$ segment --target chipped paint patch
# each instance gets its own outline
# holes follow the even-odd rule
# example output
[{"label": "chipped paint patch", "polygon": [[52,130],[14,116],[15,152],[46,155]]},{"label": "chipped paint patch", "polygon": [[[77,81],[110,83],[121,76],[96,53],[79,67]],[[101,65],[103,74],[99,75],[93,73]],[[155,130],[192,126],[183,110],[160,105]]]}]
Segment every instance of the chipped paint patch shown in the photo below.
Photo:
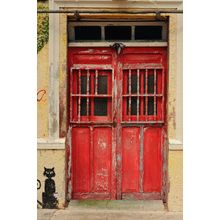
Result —
[{"label": "chipped paint patch", "polygon": [[107,144],[105,140],[101,138],[99,138],[98,143],[98,144],[102,150],[105,150],[107,148]]}]

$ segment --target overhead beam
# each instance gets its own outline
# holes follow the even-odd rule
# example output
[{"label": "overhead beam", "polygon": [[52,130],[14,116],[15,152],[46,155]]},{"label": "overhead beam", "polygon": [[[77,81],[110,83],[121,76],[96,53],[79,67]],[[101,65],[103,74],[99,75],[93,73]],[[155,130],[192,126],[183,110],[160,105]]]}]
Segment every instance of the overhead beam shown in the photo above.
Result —
[{"label": "overhead beam", "polygon": [[151,14],[153,13],[158,14],[162,13],[177,14],[183,14],[183,10],[171,9],[156,9],[158,10],[153,9],[150,9],[146,10],[135,11],[119,10],[91,10],[93,11],[85,10],[84,11],[78,10],[37,10],[37,13],[64,13],[80,15],[81,14],[101,14],[105,13],[114,14],[119,14],[117,13],[124,14]]}]

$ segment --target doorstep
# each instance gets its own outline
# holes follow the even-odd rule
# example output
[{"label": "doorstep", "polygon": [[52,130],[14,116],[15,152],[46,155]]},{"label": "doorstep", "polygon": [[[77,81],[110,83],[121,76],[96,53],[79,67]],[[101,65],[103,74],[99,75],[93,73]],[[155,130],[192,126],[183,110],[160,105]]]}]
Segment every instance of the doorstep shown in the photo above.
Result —
[{"label": "doorstep", "polygon": [[162,200],[149,200],[145,201],[141,200],[114,200],[71,200],[68,205],[67,210],[80,210],[89,211],[93,210],[106,211],[116,211],[121,210],[119,211],[125,210],[125,211],[129,210],[148,211],[165,211],[165,208],[163,204]]},{"label": "doorstep", "polygon": [[101,210],[103,211],[97,210],[89,210],[85,211],[79,210],[57,210],[43,209],[39,209],[38,212],[38,220],[182,220],[183,216],[182,212],[178,212],[156,211],[136,211],[126,210],[128,211],[122,210]]},{"label": "doorstep", "polygon": [[38,209],[38,220],[137,220],[183,220],[182,212],[169,212],[165,209],[163,204],[161,200],[134,201],[130,200],[73,200],[69,202],[68,207],[63,210],[45,209]]}]

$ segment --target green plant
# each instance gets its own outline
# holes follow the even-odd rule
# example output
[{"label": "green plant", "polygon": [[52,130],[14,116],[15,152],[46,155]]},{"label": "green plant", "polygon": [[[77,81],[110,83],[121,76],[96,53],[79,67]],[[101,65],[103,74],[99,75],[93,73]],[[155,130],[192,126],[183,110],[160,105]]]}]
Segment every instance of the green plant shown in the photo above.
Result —
[{"label": "green plant", "polygon": [[[37,14],[37,52],[38,52],[43,48],[45,44],[47,44],[49,37],[49,17],[48,13],[42,14],[38,13],[40,14]],[[38,3],[37,8],[40,10],[48,10],[48,3]]]}]

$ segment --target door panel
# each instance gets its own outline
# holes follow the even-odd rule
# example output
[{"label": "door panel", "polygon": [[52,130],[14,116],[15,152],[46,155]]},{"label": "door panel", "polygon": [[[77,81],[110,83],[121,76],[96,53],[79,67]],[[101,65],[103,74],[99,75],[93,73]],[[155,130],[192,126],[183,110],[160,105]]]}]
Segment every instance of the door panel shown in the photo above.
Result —
[{"label": "door panel", "polygon": [[73,180],[73,192],[89,192],[90,190],[90,138],[90,132],[89,128],[73,128],[72,131],[72,142],[73,149],[72,153],[72,157],[73,165],[72,172],[74,173]]},{"label": "door panel", "polygon": [[162,139],[161,128],[150,127],[146,127],[145,129],[144,127],[144,188],[144,192],[159,192],[161,191],[162,183],[162,162],[161,145]]},{"label": "door panel", "polygon": [[112,127],[102,127],[102,128],[91,126],[86,127],[76,127],[72,128],[72,165],[73,163],[72,172],[74,174],[72,177],[73,191],[72,198],[77,199],[110,199],[112,191]]},{"label": "door panel", "polygon": [[93,176],[94,174],[94,179],[93,183],[94,187],[93,191],[96,192],[111,192],[111,161],[112,141],[112,129],[110,128],[94,128],[93,139],[93,148],[94,156],[93,160],[94,170]]},{"label": "door panel", "polygon": [[139,192],[139,186],[140,166],[139,168],[140,162],[140,135],[139,137],[140,129],[138,128],[123,128],[122,131],[122,183],[122,193],[127,192]]}]

